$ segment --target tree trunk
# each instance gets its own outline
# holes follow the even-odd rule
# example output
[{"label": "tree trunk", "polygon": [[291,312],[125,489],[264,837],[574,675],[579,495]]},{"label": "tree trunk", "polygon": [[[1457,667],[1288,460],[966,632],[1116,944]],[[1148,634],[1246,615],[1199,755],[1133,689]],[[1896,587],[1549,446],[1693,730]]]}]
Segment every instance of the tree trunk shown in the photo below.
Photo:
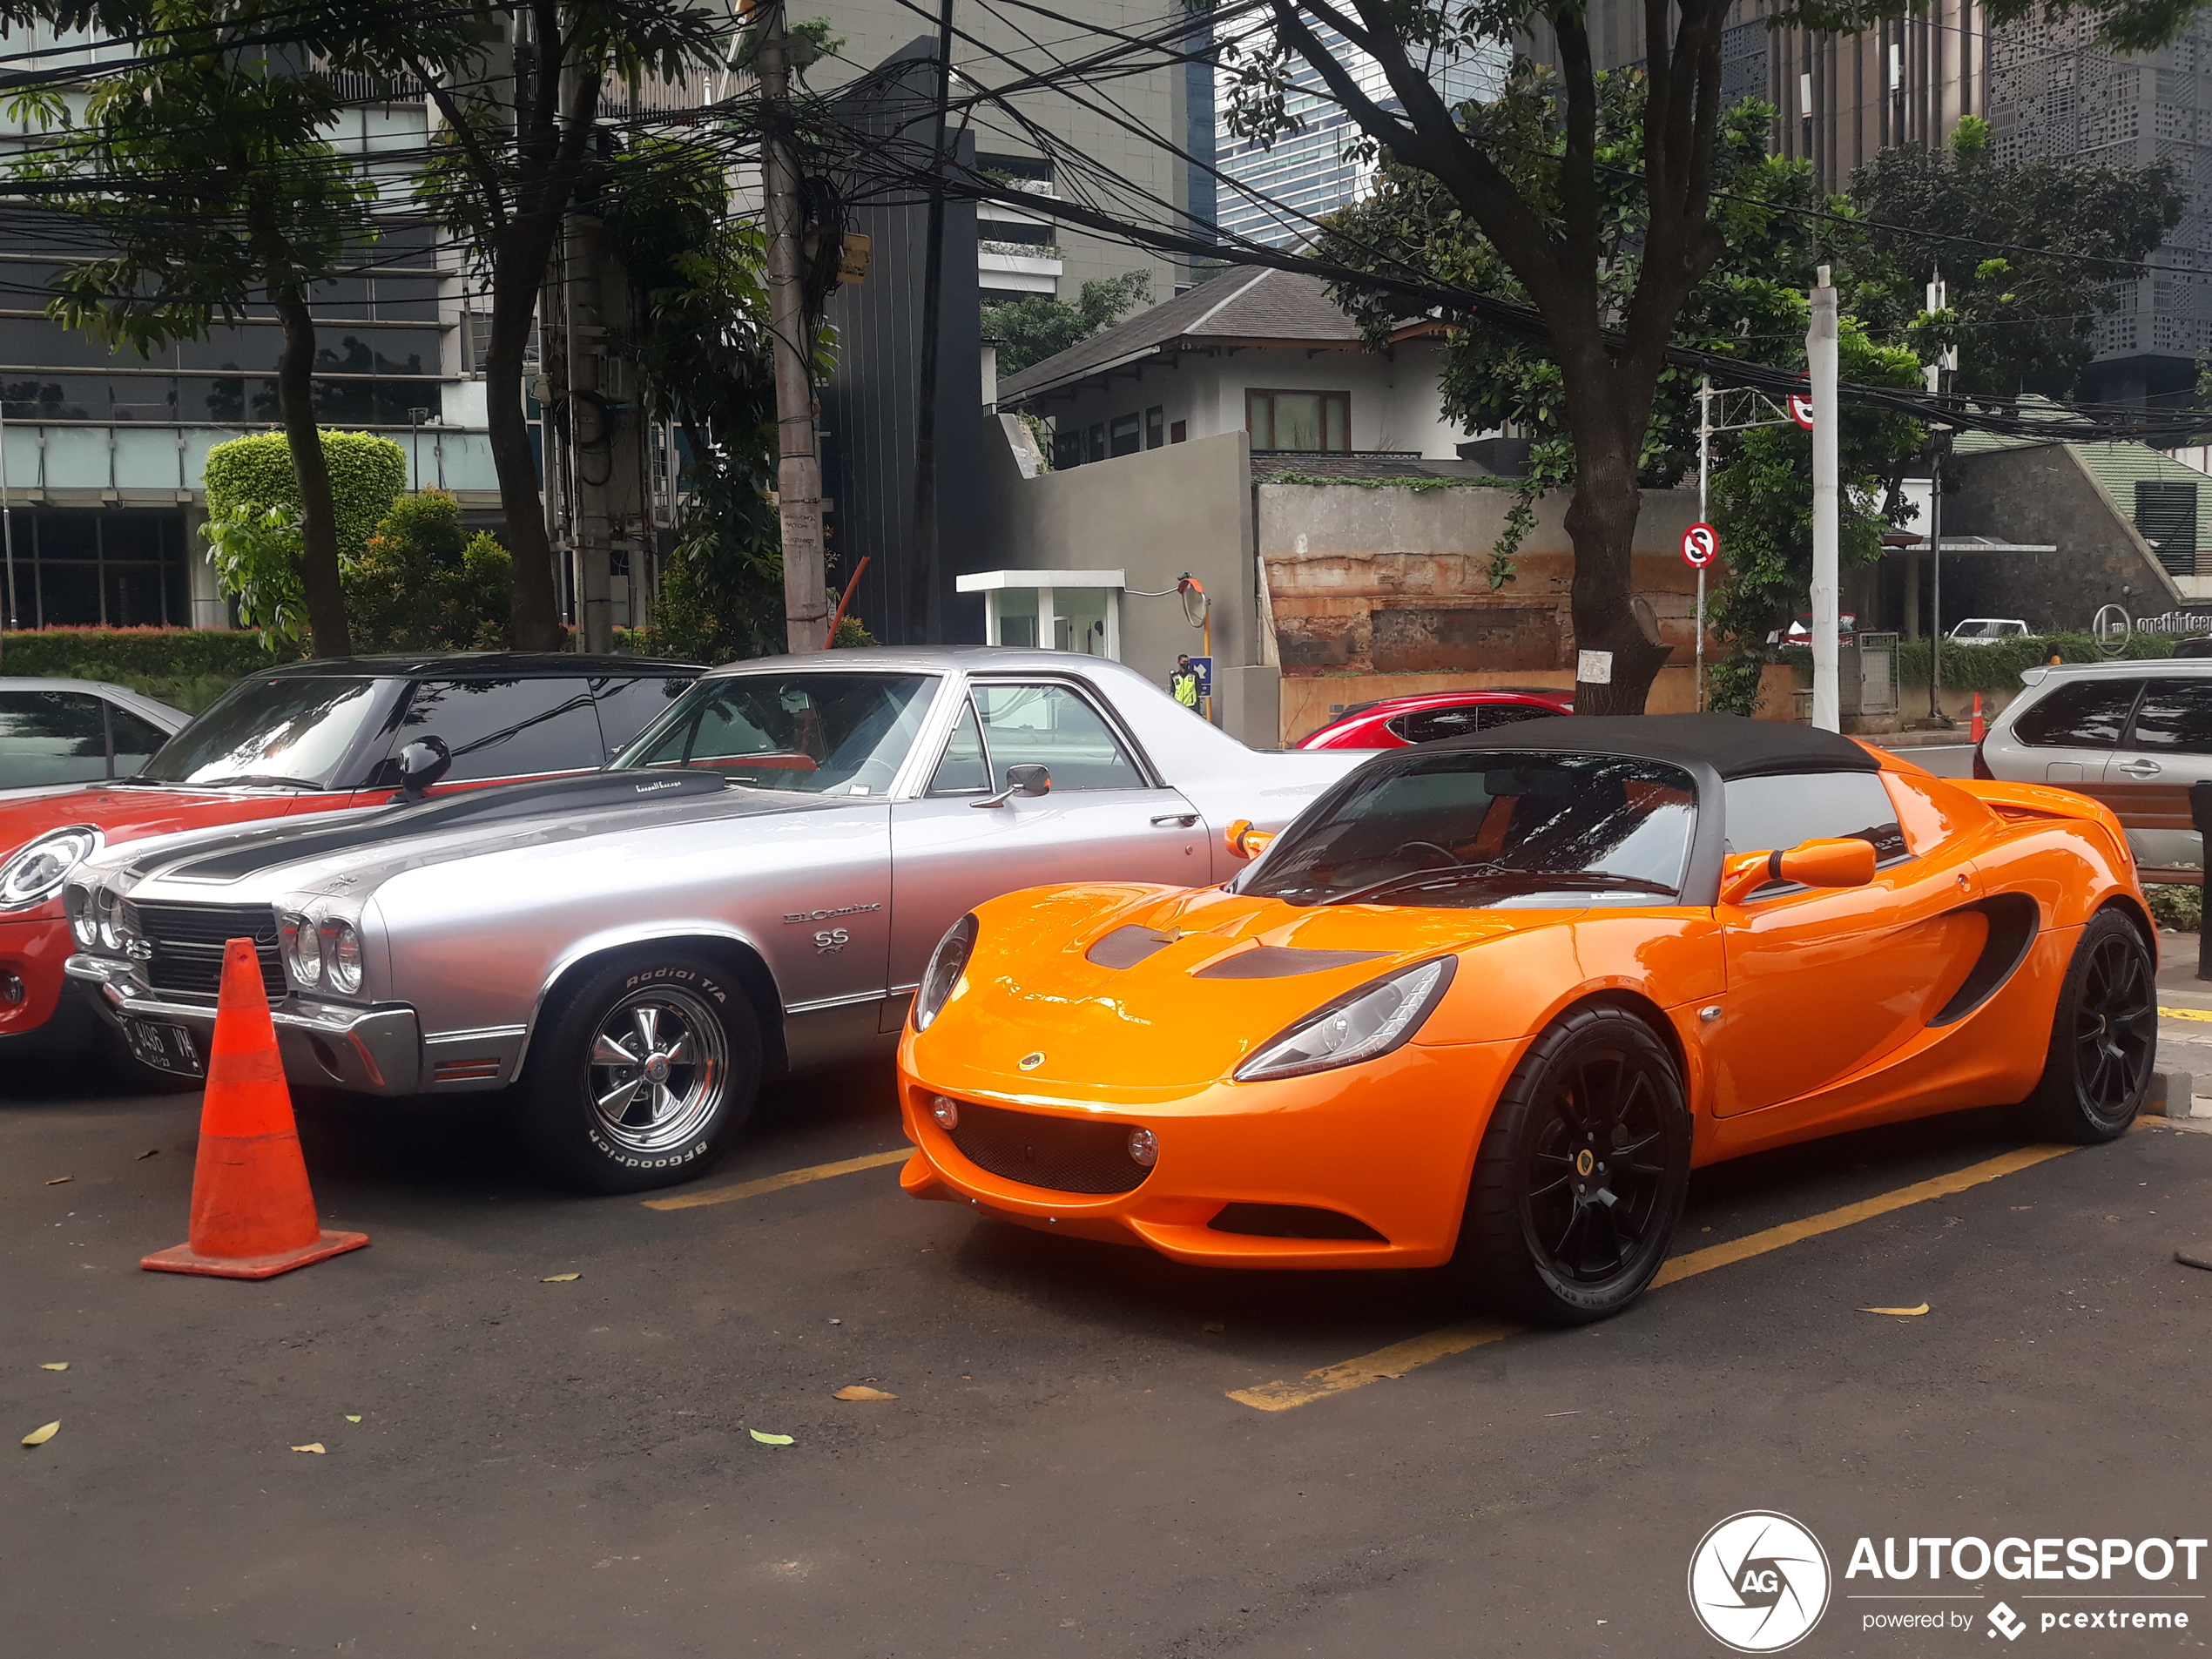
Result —
[{"label": "tree trunk", "polygon": [[300,572],[314,655],[318,658],[344,658],[352,654],[341,577],[334,505],[329,473],[313,406],[313,372],[317,332],[302,289],[293,287],[273,290],[272,298],[282,323],[285,343],[277,374],[281,418],[302,503],[302,557]]},{"label": "tree trunk", "polygon": [[513,572],[509,644],[516,650],[557,651],[566,648],[550,543],[546,528],[538,466],[523,402],[524,358],[541,282],[550,253],[556,215],[536,215],[510,224],[494,251],[492,323],[484,366],[489,444],[497,475]]},{"label": "tree trunk", "polygon": [[1658,671],[1671,656],[1671,647],[1649,638],[1634,610],[1633,545],[1642,503],[1637,471],[1656,379],[1609,357],[1595,331],[1583,351],[1561,350],[1563,387],[1575,442],[1576,478],[1563,522],[1575,551],[1570,605],[1577,660],[1575,707],[1577,715],[1641,714]]}]

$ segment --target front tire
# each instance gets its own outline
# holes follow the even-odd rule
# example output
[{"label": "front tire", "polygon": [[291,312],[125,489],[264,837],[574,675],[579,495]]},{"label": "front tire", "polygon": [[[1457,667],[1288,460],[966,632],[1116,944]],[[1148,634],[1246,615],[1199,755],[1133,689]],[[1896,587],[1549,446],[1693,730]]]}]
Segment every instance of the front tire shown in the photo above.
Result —
[{"label": "front tire", "polygon": [[518,1089],[517,1132],[538,1163],[563,1182],[597,1193],[633,1192],[680,1183],[698,1174],[751,1116],[762,1070],[758,1020],[743,990],[716,965],[691,953],[639,953],[597,968],[556,995],[543,1018]]},{"label": "front tire", "polygon": [[1685,1199],[1691,1147],[1689,1115],[1675,1057],[1646,1022],[1623,1008],[1596,1003],[1567,1014],[1541,1034],[1503,1089],[1481,1142],[1452,1267],[1491,1307],[1533,1323],[1561,1325],[1590,1322],[1620,1312],[1642,1295],[1665,1257]]},{"label": "front tire", "polygon": [[2022,1103],[2022,1112],[2034,1130],[2054,1139],[2083,1143],[2107,1143],[2127,1131],[2142,1105],[2155,1063],[2157,1042],[2155,974],[2150,953],[2141,932],[2121,913],[2108,908],[2094,914],[2083,930],[2066,973],[2054,1013],[2045,1070],[2034,1091]]}]

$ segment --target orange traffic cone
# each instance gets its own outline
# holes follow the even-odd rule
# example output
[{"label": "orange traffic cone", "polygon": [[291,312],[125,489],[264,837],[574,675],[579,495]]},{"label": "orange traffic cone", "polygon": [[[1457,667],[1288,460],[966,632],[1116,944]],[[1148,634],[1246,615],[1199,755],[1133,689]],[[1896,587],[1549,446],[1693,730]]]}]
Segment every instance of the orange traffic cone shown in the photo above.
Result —
[{"label": "orange traffic cone", "polygon": [[188,1243],[142,1258],[144,1270],[262,1279],[365,1245],[367,1234],[322,1231],[318,1224],[255,948],[251,940],[232,939],[226,947],[217,1016],[208,1062]]},{"label": "orange traffic cone", "polygon": [[1970,740],[1978,745],[1985,739],[1986,729],[1982,707],[1981,694],[1977,691],[1973,695],[1970,728]]}]

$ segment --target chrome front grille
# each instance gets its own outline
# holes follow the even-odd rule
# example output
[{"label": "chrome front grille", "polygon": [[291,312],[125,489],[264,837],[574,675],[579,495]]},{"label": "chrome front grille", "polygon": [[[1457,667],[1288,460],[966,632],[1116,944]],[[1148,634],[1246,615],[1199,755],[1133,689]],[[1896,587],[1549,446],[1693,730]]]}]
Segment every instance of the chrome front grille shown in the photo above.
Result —
[{"label": "chrome front grille", "polygon": [[233,937],[253,941],[266,990],[272,1001],[287,993],[280,953],[278,928],[273,907],[265,906],[227,906],[189,903],[126,903],[125,910],[137,932],[152,948],[145,967],[149,984],[157,990],[212,998],[219,993],[225,947]]}]

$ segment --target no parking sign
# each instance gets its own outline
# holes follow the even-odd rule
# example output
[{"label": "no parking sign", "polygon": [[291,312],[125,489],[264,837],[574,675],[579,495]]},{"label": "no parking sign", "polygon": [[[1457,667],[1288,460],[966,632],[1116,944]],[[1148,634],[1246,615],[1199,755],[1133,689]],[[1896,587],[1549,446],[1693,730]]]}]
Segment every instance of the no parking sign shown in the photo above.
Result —
[{"label": "no parking sign", "polygon": [[1717,555],[1719,545],[1718,531],[1709,523],[1699,522],[1692,524],[1683,533],[1681,542],[1681,554],[1689,567],[1701,570],[1710,564]]}]

